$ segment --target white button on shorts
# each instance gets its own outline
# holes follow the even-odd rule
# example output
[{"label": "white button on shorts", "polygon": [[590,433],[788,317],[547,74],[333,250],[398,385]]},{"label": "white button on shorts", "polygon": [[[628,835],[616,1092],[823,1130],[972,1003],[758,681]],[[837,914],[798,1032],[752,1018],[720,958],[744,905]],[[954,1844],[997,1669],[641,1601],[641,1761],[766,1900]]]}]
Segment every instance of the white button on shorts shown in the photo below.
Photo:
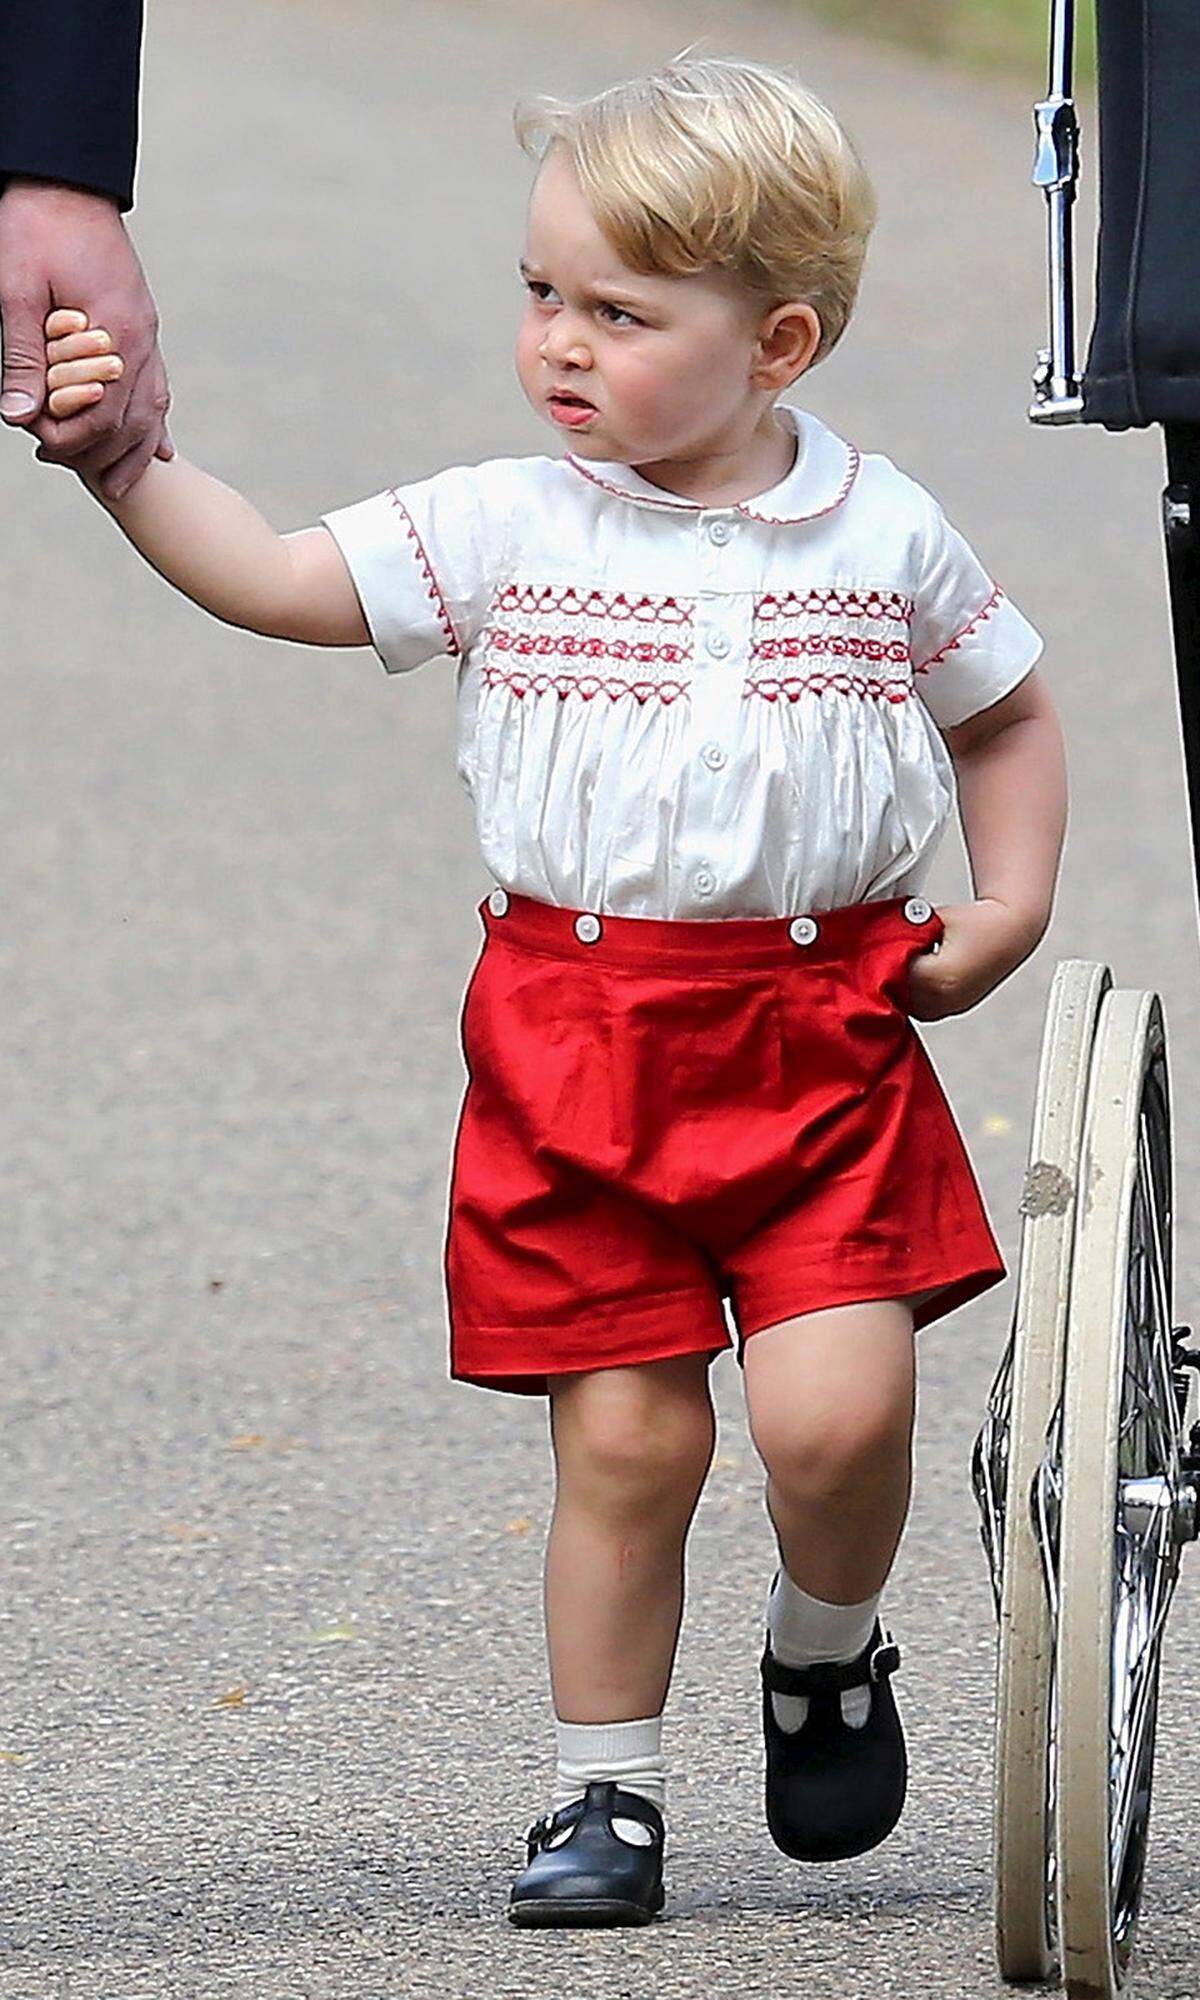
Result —
[{"label": "white button on shorts", "polygon": [[693,886],[697,894],[704,896],[711,894],[716,886],[716,878],[709,869],[699,869],[693,877]]},{"label": "white button on shorts", "polygon": [[497,887],[488,896],[488,906],[492,914],[498,917],[502,917],[507,913],[509,906],[509,899],[508,892],[502,887]]},{"label": "white button on shorts", "polygon": [[923,898],[915,897],[909,899],[905,904],[903,913],[906,919],[914,924],[922,924],[928,921],[933,913],[931,905]]},{"label": "white button on shorts", "polygon": [[576,917],[574,926],[575,932],[580,941],[586,944],[596,943],[602,934],[602,925],[599,917],[592,913],[585,912]]},{"label": "white button on shorts", "polygon": [[813,943],[818,936],[819,928],[814,918],[805,916],[794,919],[789,926],[789,934],[793,942],[799,945],[808,945]]}]

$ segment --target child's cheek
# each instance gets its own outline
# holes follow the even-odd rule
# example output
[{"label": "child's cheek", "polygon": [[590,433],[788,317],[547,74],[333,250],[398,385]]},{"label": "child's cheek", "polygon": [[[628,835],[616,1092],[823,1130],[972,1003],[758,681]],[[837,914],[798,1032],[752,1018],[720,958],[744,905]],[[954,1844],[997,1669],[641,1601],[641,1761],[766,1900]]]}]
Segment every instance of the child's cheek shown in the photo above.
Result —
[{"label": "child's cheek", "polygon": [[632,426],[670,424],[672,418],[684,412],[686,404],[693,399],[690,387],[682,383],[669,365],[656,357],[626,354],[613,359],[607,372],[610,386],[615,391],[623,414]]},{"label": "child's cheek", "polygon": [[523,318],[518,331],[515,346],[515,364],[518,377],[527,394],[533,394],[538,380],[540,333],[537,324],[532,324],[527,315]]}]

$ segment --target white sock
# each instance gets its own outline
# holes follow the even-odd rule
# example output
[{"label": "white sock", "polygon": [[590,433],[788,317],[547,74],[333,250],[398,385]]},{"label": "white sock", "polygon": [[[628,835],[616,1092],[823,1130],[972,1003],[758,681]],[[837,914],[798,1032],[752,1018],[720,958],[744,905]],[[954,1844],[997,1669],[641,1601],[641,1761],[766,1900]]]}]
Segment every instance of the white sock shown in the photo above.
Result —
[{"label": "white sock", "polygon": [[[589,1783],[610,1781],[651,1801],[662,1812],[665,1802],[666,1773],[662,1747],[662,1714],[654,1717],[615,1723],[575,1724],[556,1719],[557,1763],[554,1803],[555,1810],[580,1797]],[[636,1838],[644,1832],[639,1823],[620,1821],[617,1829],[624,1838]]]},{"label": "white sock", "polygon": [[[846,1605],[832,1604],[808,1595],[781,1567],[774,1582],[766,1613],[772,1654],[784,1665],[800,1667],[826,1662],[848,1662],[861,1653],[871,1637],[882,1592],[876,1593],[861,1603]],[[797,1731],[807,1718],[809,1697],[772,1694],[775,1721],[787,1734]],[[869,1686],[843,1690],[840,1697],[843,1720],[851,1727],[863,1727],[869,1715],[872,1695]]]}]

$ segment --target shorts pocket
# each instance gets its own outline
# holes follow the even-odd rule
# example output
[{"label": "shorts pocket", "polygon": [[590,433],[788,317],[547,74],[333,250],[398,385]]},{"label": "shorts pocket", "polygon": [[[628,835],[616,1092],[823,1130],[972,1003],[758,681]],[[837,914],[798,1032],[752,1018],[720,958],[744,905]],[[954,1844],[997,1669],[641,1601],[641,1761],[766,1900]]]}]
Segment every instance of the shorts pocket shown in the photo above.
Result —
[{"label": "shorts pocket", "polygon": [[910,1016],[910,977],[913,964],[941,939],[945,927],[935,911],[933,917],[923,925],[913,926],[901,917],[896,931],[868,947],[860,956],[857,969],[864,994],[869,998],[875,994],[895,1011],[906,1018]]}]

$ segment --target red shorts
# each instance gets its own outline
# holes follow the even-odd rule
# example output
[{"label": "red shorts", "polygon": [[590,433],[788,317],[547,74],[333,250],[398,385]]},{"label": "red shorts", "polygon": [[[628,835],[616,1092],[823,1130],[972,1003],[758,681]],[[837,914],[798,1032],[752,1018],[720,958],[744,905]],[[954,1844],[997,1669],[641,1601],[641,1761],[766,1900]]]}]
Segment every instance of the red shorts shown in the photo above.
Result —
[{"label": "red shorts", "polygon": [[769,1324],[834,1305],[935,1291],[914,1313],[922,1326],[1003,1279],[1005,1271],[955,1119],[906,1010],[908,966],[941,936],[941,918],[919,899],[868,902],[796,919],[664,920],[585,915],[500,891],[479,906],[487,934],[463,1001],[461,1032],[468,1077],[454,1150],[445,1259],[453,1376],[491,1388],[544,1393],[547,1376],[720,1350],[730,1345],[723,1297],[742,1341]]}]

